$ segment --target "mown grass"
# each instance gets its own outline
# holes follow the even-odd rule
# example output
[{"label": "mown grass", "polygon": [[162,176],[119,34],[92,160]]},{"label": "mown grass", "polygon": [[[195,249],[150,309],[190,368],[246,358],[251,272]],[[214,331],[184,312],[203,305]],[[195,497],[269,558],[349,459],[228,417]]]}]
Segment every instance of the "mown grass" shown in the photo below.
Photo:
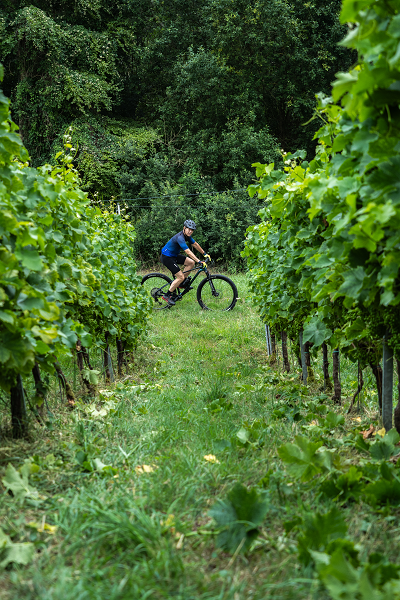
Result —
[{"label": "mown grass", "polygon": [[[17,467],[34,454],[40,470],[29,478],[42,497],[19,504],[5,491],[0,497],[1,528],[16,542],[32,541],[37,550],[33,563],[26,566],[11,565],[5,570],[0,595],[1,599],[48,600],[120,600],[154,598],[225,600],[277,598],[328,598],[315,581],[312,569],[298,564],[295,537],[285,534],[284,523],[300,513],[328,509],[333,502],[316,495],[312,488],[300,489],[291,486],[276,449],[302,431],[301,424],[272,416],[275,409],[301,398],[305,402],[314,397],[317,404],[329,404],[329,409],[344,413],[344,408],[336,407],[316,389],[308,390],[300,386],[297,373],[277,374],[267,364],[263,325],[249,303],[244,275],[235,275],[240,300],[233,312],[218,315],[200,310],[193,292],[173,308],[153,314],[149,334],[138,347],[130,376],[114,388],[116,405],[105,417],[92,418],[83,399],[72,413],[58,404],[52,404],[53,416],[46,429],[34,426],[31,439],[22,443],[3,438],[0,450],[0,476],[9,461]],[[250,553],[233,556],[215,546],[217,527],[207,512],[218,498],[224,498],[236,481],[253,487],[270,473],[260,486],[268,493],[269,510],[257,541]],[[399,550],[397,511],[387,509],[375,511],[362,502],[342,505],[352,539],[361,542],[363,555],[379,549],[395,561]],[[265,424],[264,442],[247,448],[230,442],[243,424],[258,419]],[[348,417],[345,426],[332,433],[337,438],[356,428],[366,428],[377,416],[372,395],[359,416]],[[90,472],[76,460],[80,452],[109,466],[106,472]],[[342,369],[345,392],[355,387],[354,369]],[[355,450],[344,450],[347,461],[355,461]],[[214,455],[218,462],[208,462],[203,456]],[[45,523],[56,528],[53,533],[43,527]],[[220,411],[213,403],[222,400]]]}]

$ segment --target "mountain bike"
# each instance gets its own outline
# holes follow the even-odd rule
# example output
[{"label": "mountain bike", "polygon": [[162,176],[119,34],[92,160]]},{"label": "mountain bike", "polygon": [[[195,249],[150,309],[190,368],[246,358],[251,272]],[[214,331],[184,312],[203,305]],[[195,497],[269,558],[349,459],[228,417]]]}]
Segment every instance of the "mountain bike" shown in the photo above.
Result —
[{"label": "mountain bike", "polygon": [[[211,274],[206,267],[198,267],[197,264],[194,268],[182,272],[186,274],[196,270],[194,277],[188,276],[186,279],[183,286],[176,289],[173,294],[173,299],[177,302],[193,289],[193,283],[202,272],[205,276],[200,283],[197,288],[197,300],[200,306],[203,310],[224,311],[228,311],[233,309],[238,298],[238,292],[236,286],[232,280],[225,276],[220,274]],[[158,310],[172,308],[161,297],[167,292],[173,279],[162,273],[151,273],[144,276],[141,283],[148,291],[153,300],[153,309]]]}]

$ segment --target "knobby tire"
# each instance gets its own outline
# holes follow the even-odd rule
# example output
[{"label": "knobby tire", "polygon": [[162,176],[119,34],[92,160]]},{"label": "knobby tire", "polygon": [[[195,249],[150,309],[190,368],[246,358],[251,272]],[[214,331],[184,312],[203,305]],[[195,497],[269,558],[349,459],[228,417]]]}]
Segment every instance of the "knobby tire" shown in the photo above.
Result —
[{"label": "knobby tire", "polygon": [[[233,309],[236,303],[238,296],[238,292],[236,286],[232,280],[223,275],[216,274],[202,280],[197,289],[197,300],[202,309],[207,310],[221,311],[223,312],[228,311]],[[218,296],[214,296],[212,288],[209,279],[211,279]]]},{"label": "knobby tire", "polygon": [[[141,284],[146,287],[153,299],[153,310],[160,310],[165,309],[170,307],[160,296],[167,291],[169,287],[164,287],[168,282],[169,286],[173,280],[164,274],[160,273],[152,273],[145,275],[142,279]],[[163,286],[162,292],[156,291]]]}]

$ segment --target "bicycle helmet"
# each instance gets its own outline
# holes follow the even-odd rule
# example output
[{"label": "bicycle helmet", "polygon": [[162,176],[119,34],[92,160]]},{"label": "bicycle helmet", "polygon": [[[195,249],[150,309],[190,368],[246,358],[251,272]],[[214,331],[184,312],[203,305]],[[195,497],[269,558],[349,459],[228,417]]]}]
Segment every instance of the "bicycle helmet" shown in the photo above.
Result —
[{"label": "bicycle helmet", "polygon": [[194,230],[196,229],[196,225],[194,221],[189,219],[190,220],[185,220],[184,225],[184,227],[186,227],[190,229]]}]

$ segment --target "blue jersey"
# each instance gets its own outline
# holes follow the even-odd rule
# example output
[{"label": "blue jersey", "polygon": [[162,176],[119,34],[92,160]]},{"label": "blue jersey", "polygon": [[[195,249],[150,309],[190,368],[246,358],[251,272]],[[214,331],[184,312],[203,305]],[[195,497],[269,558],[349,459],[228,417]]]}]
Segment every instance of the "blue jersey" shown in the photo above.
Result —
[{"label": "blue jersey", "polygon": [[[181,231],[172,237],[165,245],[162,249],[161,252],[164,256],[175,257],[179,255],[181,250],[185,250],[189,248],[188,247],[183,231]],[[190,236],[189,240],[191,244],[195,244],[195,240]]]}]

